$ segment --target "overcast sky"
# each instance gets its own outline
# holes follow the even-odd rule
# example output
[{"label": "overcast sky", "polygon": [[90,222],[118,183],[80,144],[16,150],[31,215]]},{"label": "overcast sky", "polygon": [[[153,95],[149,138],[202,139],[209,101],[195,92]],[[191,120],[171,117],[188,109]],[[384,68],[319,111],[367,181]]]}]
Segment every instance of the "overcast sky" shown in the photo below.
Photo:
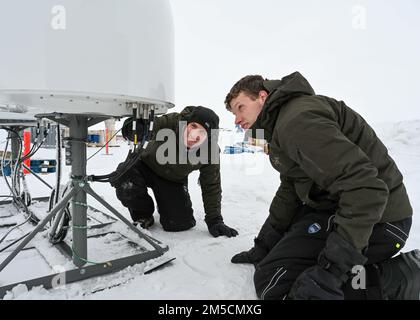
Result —
[{"label": "overcast sky", "polygon": [[223,126],[232,128],[233,118],[224,108],[223,101],[231,86],[245,74],[260,74],[269,79],[278,79],[294,71],[300,71],[309,81],[317,93],[343,100],[369,121],[374,122],[420,119],[420,90],[419,86],[420,68],[420,0],[363,0],[359,1],[339,0],[171,0],[175,25],[176,53],[176,70],[175,95],[178,112],[184,105],[202,105],[212,107],[221,117]]}]

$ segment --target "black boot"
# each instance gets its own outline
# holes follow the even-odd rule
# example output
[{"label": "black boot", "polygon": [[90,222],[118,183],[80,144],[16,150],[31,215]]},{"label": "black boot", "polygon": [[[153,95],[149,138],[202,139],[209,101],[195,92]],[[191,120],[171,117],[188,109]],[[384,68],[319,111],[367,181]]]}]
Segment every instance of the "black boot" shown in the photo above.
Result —
[{"label": "black boot", "polygon": [[380,270],[380,280],[383,293],[385,299],[396,300],[420,300],[420,250],[417,249],[406,253],[402,253],[396,257],[383,262],[378,265]]},{"label": "black boot", "polygon": [[151,217],[140,218],[136,220],[133,224],[136,226],[139,224],[144,229],[149,229],[154,223],[154,218],[153,216],[149,216]]}]

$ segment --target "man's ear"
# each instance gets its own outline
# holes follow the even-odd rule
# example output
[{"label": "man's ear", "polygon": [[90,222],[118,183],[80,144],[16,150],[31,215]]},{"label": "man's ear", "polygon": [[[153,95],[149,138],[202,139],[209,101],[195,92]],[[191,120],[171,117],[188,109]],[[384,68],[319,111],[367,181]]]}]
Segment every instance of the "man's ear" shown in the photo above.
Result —
[{"label": "man's ear", "polygon": [[263,102],[264,104],[268,96],[268,92],[264,90],[261,90],[259,93],[259,98],[261,98]]}]

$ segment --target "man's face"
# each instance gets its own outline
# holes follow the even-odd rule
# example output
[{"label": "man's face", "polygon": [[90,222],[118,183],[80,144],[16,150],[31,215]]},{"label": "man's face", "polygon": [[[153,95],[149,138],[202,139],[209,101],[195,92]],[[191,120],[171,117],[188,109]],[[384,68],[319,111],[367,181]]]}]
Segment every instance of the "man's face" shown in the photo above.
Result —
[{"label": "man's face", "polygon": [[266,91],[260,91],[259,96],[255,99],[243,92],[240,92],[240,94],[230,102],[231,110],[235,117],[235,124],[240,126],[244,129],[249,129],[255,122],[262,109],[268,94]]},{"label": "man's face", "polygon": [[199,146],[206,141],[207,137],[207,132],[205,128],[201,125],[195,122],[192,122],[187,125],[184,131],[184,145],[188,148],[194,148]]}]

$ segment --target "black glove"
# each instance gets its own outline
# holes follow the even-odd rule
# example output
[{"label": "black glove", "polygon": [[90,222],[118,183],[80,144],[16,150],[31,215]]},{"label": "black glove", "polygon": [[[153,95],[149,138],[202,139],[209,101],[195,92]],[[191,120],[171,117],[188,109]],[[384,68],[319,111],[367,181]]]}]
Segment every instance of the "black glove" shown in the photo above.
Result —
[{"label": "black glove", "polygon": [[273,228],[267,219],[263,225],[258,235],[254,240],[254,247],[247,251],[244,251],[233,256],[231,260],[232,263],[251,263],[255,265],[262,261],[269,252],[277,243],[283,236],[284,233],[279,232]]},{"label": "black glove", "polygon": [[218,221],[218,222],[211,224],[208,225],[208,229],[210,234],[215,237],[221,236],[234,237],[238,235],[238,233],[235,229],[231,228],[226,225],[225,225],[223,221]]},{"label": "black glove", "polygon": [[262,260],[264,259],[268,252],[264,245],[262,244],[260,239],[256,238],[254,240],[254,247],[247,251],[244,251],[237,254],[232,257],[231,262],[236,264],[243,263],[248,263],[256,265],[257,264]]},{"label": "black glove", "polygon": [[349,274],[353,267],[357,265],[364,265],[367,260],[353,245],[348,242],[339,234],[334,230],[327,239],[326,246],[320,254],[318,258],[318,264],[307,269],[297,278],[290,291],[289,297],[298,300],[344,300],[344,295],[342,289],[343,284],[349,279]]}]

